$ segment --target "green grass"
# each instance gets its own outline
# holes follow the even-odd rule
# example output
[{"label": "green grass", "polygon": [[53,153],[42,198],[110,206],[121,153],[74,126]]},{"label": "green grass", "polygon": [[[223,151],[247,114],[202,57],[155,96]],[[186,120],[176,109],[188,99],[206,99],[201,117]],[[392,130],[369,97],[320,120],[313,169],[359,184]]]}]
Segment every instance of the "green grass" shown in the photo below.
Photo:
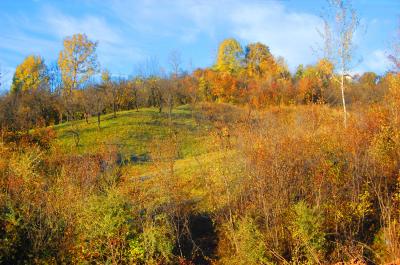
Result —
[{"label": "green grass", "polygon": [[[102,115],[101,130],[98,129],[96,117],[91,118],[88,125],[84,120],[54,126],[57,136],[57,141],[61,148],[73,154],[95,153],[104,151],[104,148],[117,148],[117,151],[127,163],[122,164],[121,171],[121,178],[128,181],[123,183],[132,183],[143,191],[158,194],[158,182],[169,174],[169,167],[168,162],[158,162],[154,163],[151,159],[155,144],[161,140],[168,146],[169,136],[171,132],[167,113],[158,113],[158,109],[146,108],[138,111],[128,111],[118,112],[115,119],[112,114]],[[220,176],[226,171],[225,167],[232,171],[239,172],[235,150],[221,151],[215,141],[215,137],[210,134],[212,126],[203,124],[199,125],[193,120],[191,110],[186,106],[181,106],[173,110],[173,131],[176,132],[179,149],[179,155],[174,164],[174,183],[178,183],[184,187],[186,199],[200,202],[198,206],[198,211],[207,211],[213,205],[208,198],[208,185],[215,185],[223,187]],[[75,147],[71,131],[72,125],[79,129],[81,141],[79,147]],[[147,155],[150,159],[146,161],[137,162],[129,159],[133,156],[140,156]],[[231,160],[235,164],[228,164]]]},{"label": "green grass", "polygon": [[[65,150],[75,153],[94,153],[98,152],[100,147],[108,147],[117,149],[123,160],[129,161],[134,157],[139,157],[146,158],[149,154],[149,146],[154,139],[165,139],[171,132],[168,115],[165,113],[159,113],[157,109],[153,108],[145,108],[138,111],[133,110],[118,112],[116,118],[111,114],[101,116],[101,129],[99,130],[97,126],[97,117],[90,118],[88,124],[83,120],[61,124],[53,127],[57,133],[57,140],[59,145]],[[186,106],[181,106],[173,110],[172,127],[177,134],[178,140],[180,144],[180,159],[196,156],[206,153],[208,149],[206,142],[207,134],[207,128],[204,126],[200,126],[192,119],[191,110]],[[79,131],[80,139],[79,147],[75,146],[73,135],[71,131],[74,128]]]}]

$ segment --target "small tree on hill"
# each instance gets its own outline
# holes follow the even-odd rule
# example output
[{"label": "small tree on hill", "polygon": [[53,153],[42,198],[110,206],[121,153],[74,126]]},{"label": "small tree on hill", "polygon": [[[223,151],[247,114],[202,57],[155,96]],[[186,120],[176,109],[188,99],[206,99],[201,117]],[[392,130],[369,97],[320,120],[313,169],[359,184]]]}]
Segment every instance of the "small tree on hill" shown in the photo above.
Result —
[{"label": "small tree on hill", "polygon": [[354,35],[359,25],[359,20],[357,16],[356,11],[352,8],[350,0],[328,0],[330,11],[323,17],[325,26],[322,35],[325,41],[325,57],[330,57],[331,61],[335,64],[336,68],[339,73],[339,79],[335,79],[340,85],[341,94],[344,118],[343,120],[345,128],[347,125],[347,112],[345,94],[345,79],[349,74],[354,53]]}]

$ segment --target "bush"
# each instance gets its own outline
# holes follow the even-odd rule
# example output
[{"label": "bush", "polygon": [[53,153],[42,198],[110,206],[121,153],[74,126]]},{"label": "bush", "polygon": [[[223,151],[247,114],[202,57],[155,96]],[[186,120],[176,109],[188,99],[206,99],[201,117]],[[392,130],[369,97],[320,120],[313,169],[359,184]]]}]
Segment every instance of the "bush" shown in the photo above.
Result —
[{"label": "bush", "polygon": [[294,248],[292,257],[295,262],[303,264],[316,264],[323,260],[325,249],[325,234],[323,230],[323,218],[316,208],[309,208],[304,201],[300,201],[293,206],[293,219],[291,223],[290,230],[293,238]]}]

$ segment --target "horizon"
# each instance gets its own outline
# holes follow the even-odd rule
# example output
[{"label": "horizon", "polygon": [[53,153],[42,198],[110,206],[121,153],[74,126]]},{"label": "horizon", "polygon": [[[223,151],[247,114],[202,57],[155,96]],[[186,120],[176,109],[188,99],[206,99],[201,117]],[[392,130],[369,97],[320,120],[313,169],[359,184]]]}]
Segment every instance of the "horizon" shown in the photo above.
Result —
[{"label": "horizon", "polygon": [[[172,51],[180,51],[184,70],[190,71],[194,69],[212,66],[214,62],[218,45],[225,38],[235,38],[244,46],[250,43],[261,42],[267,45],[275,57],[282,56],[292,72],[300,64],[307,65],[315,63],[320,56],[315,50],[322,46],[317,30],[322,24],[321,15],[326,4],[324,0],[302,2],[294,1],[222,1],[169,1],[155,1],[135,2],[114,0],[106,1],[87,0],[81,1],[56,2],[47,0],[32,0],[28,1],[0,1],[0,12],[3,19],[0,23],[0,64],[2,75],[2,91],[8,91],[16,67],[27,56],[32,54],[42,56],[47,64],[55,62],[62,47],[62,39],[77,33],[84,33],[92,40],[99,42],[97,51],[101,68],[109,70],[113,76],[129,77],[133,75],[139,65],[144,65],[149,58],[156,58],[161,66],[168,69],[167,58]],[[399,18],[400,2],[392,0],[373,2],[365,0],[359,0],[352,3],[357,12],[361,26],[355,37],[357,63],[351,72],[358,73],[371,71],[381,75],[391,68],[386,57],[395,36]],[[219,11],[224,9],[225,15]]]}]

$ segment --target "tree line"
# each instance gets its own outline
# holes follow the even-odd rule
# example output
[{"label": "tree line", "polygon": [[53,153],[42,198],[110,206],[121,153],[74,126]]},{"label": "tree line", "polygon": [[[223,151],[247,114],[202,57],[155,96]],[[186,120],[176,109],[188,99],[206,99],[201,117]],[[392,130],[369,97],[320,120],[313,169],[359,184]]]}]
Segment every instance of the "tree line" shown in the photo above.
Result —
[{"label": "tree line", "polygon": [[133,109],[137,110],[142,107],[157,107],[161,113],[165,109],[169,114],[175,105],[189,104],[194,108],[198,102],[217,102],[232,103],[247,106],[251,109],[261,109],[271,105],[318,104],[341,105],[340,87],[345,84],[348,104],[369,103],[381,100],[388,88],[387,81],[395,72],[388,72],[382,76],[369,72],[354,76],[345,75],[341,83],[336,82],[342,76],[335,72],[335,64],[327,58],[320,59],[315,65],[298,66],[295,73],[291,74],[283,58],[273,56],[267,45],[260,43],[250,43],[243,49],[236,39],[226,39],[220,43],[215,64],[210,68],[197,69],[190,73],[183,71],[179,52],[171,53],[169,63],[172,70],[168,75],[155,61],[149,61],[138,74],[130,78],[113,78],[109,71],[100,69],[96,53],[97,42],[88,39],[85,34],[77,34],[64,39],[64,48],[60,53],[57,64],[46,65],[42,57],[35,55],[30,55],[16,68],[10,91],[1,97],[0,106],[2,110],[0,119],[3,130],[22,131],[37,127],[61,123],[69,120],[86,119],[90,116],[97,116],[99,129],[101,121],[100,116],[105,113],[113,112],[115,117],[117,111]]}]

